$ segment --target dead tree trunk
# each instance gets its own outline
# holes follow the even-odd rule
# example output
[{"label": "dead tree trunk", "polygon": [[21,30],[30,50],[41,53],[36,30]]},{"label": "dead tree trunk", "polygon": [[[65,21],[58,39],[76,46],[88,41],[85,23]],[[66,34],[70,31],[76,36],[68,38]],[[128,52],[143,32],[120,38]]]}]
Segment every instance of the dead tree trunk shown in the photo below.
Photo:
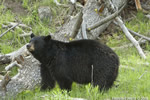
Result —
[{"label": "dead tree trunk", "polygon": [[[89,28],[88,32],[87,30],[84,30],[92,26],[96,23],[102,20],[106,17],[110,16],[112,13],[112,12],[109,7],[109,5],[113,5],[112,4],[117,8],[113,11],[117,10],[116,11],[120,9],[123,5],[125,3],[127,3],[127,0],[104,0],[106,1],[100,0],[87,0],[87,2],[81,11],[82,14],[79,14],[73,18],[72,19],[70,18],[68,22],[64,24],[62,28],[53,36],[54,39],[62,41],[69,41],[70,38],[78,39],[82,39],[83,37],[82,33],[85,33],[84,36],[85,37],[90,39],[94,39],[102,33],[107,27],[111,22],[111,20],[115,18],[115,16],[110,19],[104,23],[100,26],[96,28],[91,30]],[[7,77],[3,76],[5,77],[1,80],[0,81],[0,99],[2,96],[2,98],[6,96],[16,96],[16,95],[24,90],[28,89],[32,89],[36,87],[35,86],[39,84],[41,80],[40,73],[40,63],[32,56],[27,54],[26,45],[19,49],[19,50],[9,54],[5,55],[0,55],[0,64],[4,63],[3,62],[8,63],[5,59],[1,60],[1,58],[3,58],[7,57],[8,60],[11,61],[11,64],[5,68],[7,71],[11,69],[14,65],[19,67],[18,70],[18,74],[8,80],[6,80]],[[77,26],[80,24],[77,21],[81,21],[80,23],[84,25]],[[99,10],[101,10],[103,6],[103,8],[105,9],[100,12]],[[73,34],[74,29],[76,29],[74,33]],[[82,28],[82,32],[81,31]]]}]

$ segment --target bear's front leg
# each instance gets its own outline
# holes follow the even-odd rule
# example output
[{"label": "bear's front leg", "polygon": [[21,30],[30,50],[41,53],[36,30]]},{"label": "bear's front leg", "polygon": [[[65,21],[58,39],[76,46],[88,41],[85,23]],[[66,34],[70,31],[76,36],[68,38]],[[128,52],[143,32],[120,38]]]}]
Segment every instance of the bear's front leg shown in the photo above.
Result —
[{"label": "bear's front leg", "polygon": [[41,90],[40,88],[41,92],[43,90],[49,89],[49,90],[53,88],[54,88],[55,84],[55,81],[50,72],[48,69],[47,67],[46,69],[46,66],[41,65],[41,79],[42,77],[41,84]]}]

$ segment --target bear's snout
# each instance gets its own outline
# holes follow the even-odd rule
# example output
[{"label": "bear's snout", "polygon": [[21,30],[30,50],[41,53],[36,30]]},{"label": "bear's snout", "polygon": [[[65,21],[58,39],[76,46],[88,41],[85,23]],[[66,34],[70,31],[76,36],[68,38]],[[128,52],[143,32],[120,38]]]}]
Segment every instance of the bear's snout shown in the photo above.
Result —
[{"label": "bear's snout", "polygon": [[32,46],[29,44],[26,46],[27,48],[28,49]]},{"label": "bear's snout", "polygon": [[30,51],[34,51],[34,45],[30,43],[26,45],[26,46],[28,50],[28,51],[32,52]]}]

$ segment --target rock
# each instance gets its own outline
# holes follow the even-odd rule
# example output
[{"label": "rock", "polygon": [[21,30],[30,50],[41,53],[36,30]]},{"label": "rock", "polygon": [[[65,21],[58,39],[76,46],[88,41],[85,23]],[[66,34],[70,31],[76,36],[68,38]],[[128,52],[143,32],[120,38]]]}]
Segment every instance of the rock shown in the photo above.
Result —
[{"label": "rock", "polygon": [[39,7],[38,10],[39,17],[41,21],[50,23],[52,20],[52,15],[50,7],[46,6],[41,6],[43,7]]}]

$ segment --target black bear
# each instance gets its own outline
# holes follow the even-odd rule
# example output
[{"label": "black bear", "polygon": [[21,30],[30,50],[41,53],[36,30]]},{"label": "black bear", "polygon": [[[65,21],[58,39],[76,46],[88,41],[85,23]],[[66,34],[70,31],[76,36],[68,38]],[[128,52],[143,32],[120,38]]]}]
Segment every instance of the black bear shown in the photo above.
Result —
[{"label": "black bear", "polygon": [[28,45],[27,46],[28,51],[38,60],[40,61],[41,65],[41,75],[42,79],[41,84],[41,90],[50,89],[51,89],[55,86],[55,82],[57,82],[61,89],[67,89],[68,91],[71,90],[72,83],[75,82],[81,84],[86,84],[92,82],[93,82],[93,86],[99,86],[100,90],[106,90],[110,88],[117,77],[118,73],[119,63],[119,59],[115,52],[107,46],[98,42],[99,41],[92,40],[86,39],[88,40],[80,40],[69,42],[68,43],[55,40],[51,39],[51,35],[45,36],[35,36],[32,33],[31,38],[31,39]]}]

